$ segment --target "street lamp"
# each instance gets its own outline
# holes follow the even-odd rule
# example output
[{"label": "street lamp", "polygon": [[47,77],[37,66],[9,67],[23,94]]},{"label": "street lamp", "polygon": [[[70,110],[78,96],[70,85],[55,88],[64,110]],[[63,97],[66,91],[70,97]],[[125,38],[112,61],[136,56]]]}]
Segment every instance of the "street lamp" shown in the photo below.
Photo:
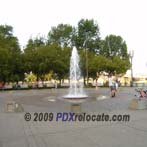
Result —
[{"label": "street lamp", "polygon": [[85,46],[85,50],[86,58],[86,74],[87,86],[88,84],[88,53],[87,42],[89,38],[88,37],[88,32],[86,32],[86,38],[84,42],[83,46]]},{"label": "street lamp", "polygon": [[133,87],[133,63],[134,51],[132,49],[129,53],[130,60],[131,64],[131,81],[130,86]]},{"label": "street lamp", "polygon": [[87,82],[87,86],[88,84],[88,75],[89,77],[88,72],[88,50],[86,48],[86,70]]}]

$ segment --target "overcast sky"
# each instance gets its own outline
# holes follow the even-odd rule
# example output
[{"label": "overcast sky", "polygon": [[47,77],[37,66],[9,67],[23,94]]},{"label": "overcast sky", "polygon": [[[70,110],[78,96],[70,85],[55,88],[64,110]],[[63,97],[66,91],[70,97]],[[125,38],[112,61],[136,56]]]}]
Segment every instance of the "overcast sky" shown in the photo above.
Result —
[{"label": "overcast sky", "polygon": [[21,47],[26,46],[27,41],[30,37],[34,37],[38,35],[44,35],[46,36],[52,26],[56,26],[61,23],[70,24],[76,26],[79,20],[82,18],[94,19],[98,24],[100,28],[101,37],[104,38],[105,36],[110,34],[119,35],[126,41],[129,50],[134,50],[133,67],[135,73],[147,73],[147,65],[146,67],[147,60],[146,56],[147,56],[147,6],[147,0],[0,0],[0,24],[4,24],[11,25],[14,30],[14,35],[18,37]]}]

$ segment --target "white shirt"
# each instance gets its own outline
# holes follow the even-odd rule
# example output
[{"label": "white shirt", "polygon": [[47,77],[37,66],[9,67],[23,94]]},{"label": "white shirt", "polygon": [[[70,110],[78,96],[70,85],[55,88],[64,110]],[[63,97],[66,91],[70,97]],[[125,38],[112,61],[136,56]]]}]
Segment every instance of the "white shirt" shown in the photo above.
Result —
[{"label": "white shirt", "polygon": [[109,78],[109,87],[113,86],[113,82],[112,78]]}]

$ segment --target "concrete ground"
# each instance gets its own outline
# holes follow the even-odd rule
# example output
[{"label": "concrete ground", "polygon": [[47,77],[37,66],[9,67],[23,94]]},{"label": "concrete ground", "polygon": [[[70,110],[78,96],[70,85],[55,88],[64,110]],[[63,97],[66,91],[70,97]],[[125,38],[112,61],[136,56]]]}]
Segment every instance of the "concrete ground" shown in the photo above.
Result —
[{"label": "concrete ground", "polygon": [[[109,89],[105,88],[101,88],[97,89],[86,89],[86,93],[92,98],[82,104],[82,112],[85,112],[87,114],[100,114],[104,113],[111,116],[115,114],[130,114],[130,122],[110,122],[106,122],[102,121],[96,122],[88,121],[90,122],[81,122],[77,121],[61,122],[63,121],[56,122],[56,119],[53,119],[53,121],[33,121],[35,112],[39,113],[44,112],[53,113],[55,118],[58,112],[70,112],[70,104],[62,100],[61,97],[67,93],[67,89],[34,90],[7,91],[0,91],[0,147],[119,147],[147,147],[147,110],[130,110],[128,107],[130,102],[134,97],[134,88],[120,88],[115,98],[110,98]],[[24,112],[6,112],[5,107],[7,102],[14,101],[22,105],[24,109]],[[24,119],[26,112],[31,113],[32,118],[29,122]],[[107,99],[98,100],[102,98],[106,98]]]}]

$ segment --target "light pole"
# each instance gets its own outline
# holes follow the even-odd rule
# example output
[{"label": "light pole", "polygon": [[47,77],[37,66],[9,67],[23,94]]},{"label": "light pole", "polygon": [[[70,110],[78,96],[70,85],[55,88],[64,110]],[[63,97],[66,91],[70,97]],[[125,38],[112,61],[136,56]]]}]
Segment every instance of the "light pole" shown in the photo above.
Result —
[{"label": "light pole", "polygon": [[131,81],[130,86],[133,87],[133,63],[134,51],[132,49],[129,54],[131,65]]},{"label": "light pole", "polygon": [[88,84],[88,75],[89,77],[88,72],[88,50],[86,48],[86,72],[87,82],[87,86]]},{"label": "light pole", "polygon": [[88,75],[89,77],[88,72],[88,51],[87,46],[88,36],[88,32],[86,32],[86,38],[84,42],[85,50],[85,52],[86,56],[85,54],[86,58],[86,67],[85,65],[86,69],[86,74],[87,86],[88,84]]}]

